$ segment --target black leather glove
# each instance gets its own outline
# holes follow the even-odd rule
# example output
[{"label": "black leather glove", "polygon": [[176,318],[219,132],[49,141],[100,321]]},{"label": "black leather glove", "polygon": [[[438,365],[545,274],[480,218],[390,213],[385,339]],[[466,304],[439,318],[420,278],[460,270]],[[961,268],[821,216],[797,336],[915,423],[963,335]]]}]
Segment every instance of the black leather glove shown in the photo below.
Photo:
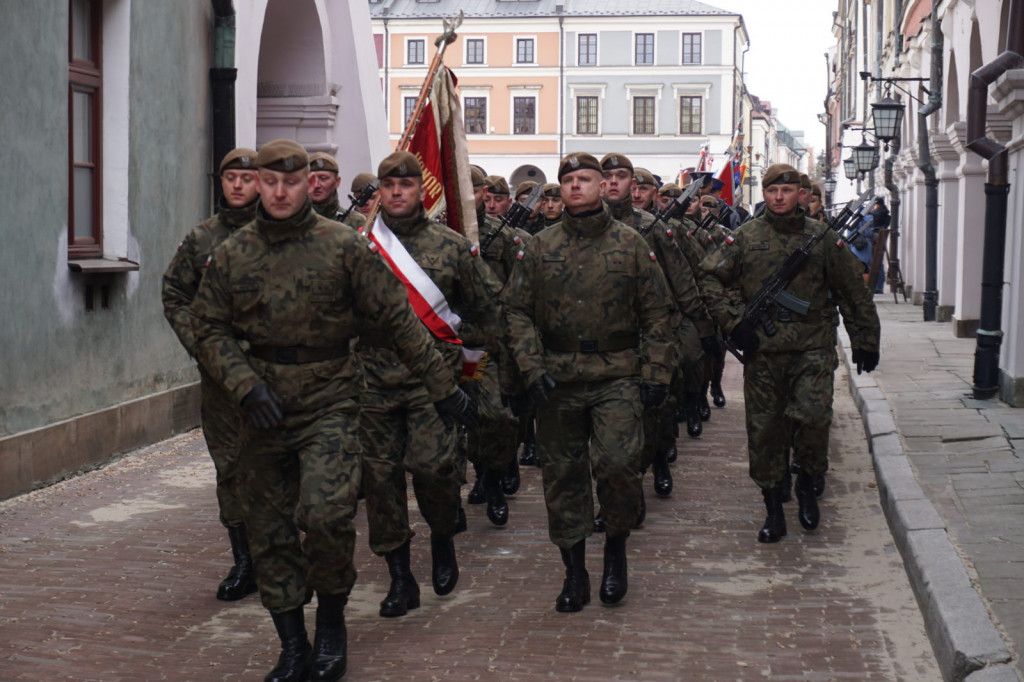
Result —
[{"label": "black leather glove", "polygon": [[700,344],[703,350],[708,356],[717,357],[721,351],[717,337],[710,336],[712,337],[704,337],[700,338]]},{"label": "black leather glove", "polygon": [[549,397],[548,392],[556,387],[555,381],[546,373],[533,382],[528,389],[529,396],[535,409],[540,408],[547,404]]},{"label": "black leather glove", "polygon": [[466,392],[459,388],[455,393],[441,400],[433,403],[447,429],[451,429],[457,422],[469,429],[476,428],[478,421],[477,409],[475,404]]},{"label": "black leather glove", "polygon": [[665,401],[668,395],[668,386],[661,384],[643,384],[640,391],[641,401],[644,408],[648,410],[656,408],[662,405]]},{"label": "black leather glove", "polygon": [[877,368],[880,358],[880,353],[853,348],[852,351],[852,359],[857,369],[858,374],[865,372],[869,373]]},{"label": "black leather glove", "polygon": [[532,411],[530,397],[526,394],[513,395],[507,394],[502,394],[501,399],[502,405],[510,409],[514,417],[518,418],[527,415]]},{"label": "black leather glove", "polygon": [[741,351],[748,352],[756,351],[759,347],[760,343],[756,330],[752,324],[746,321],[742,321],[734,327],[729,337],[732,344]]},{"label": "black leather glove", "polygon": [[247,414],[251,423],[258,429],[266,430],[276,428],[284,418],[280,406],[280,399],[272,389],[266,384],[259,384],[254,388],[242,399],[241,406]]}]

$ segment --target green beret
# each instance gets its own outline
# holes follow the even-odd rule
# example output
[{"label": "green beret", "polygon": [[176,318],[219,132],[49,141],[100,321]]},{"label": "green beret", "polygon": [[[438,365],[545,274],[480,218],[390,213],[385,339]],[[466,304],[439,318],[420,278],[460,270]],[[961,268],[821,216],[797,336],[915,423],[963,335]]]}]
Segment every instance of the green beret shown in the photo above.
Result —
[{"label": "green beret", "polygon": [[377,176],[381,179],[389,177],[422,177],[422,168],[415,155],[407,151],[396,151],[388,156],[379,164]]},{"label": "green beret", "polygon": [[594,170],[600,173],[603,172],[601,164],[595,157],[590,154],[581,152],[579,153],[571,153],[565,156],[560,163],[557,176],[560,182],[564,175],[573,172],[584,169]]},{"label": "green beret", "polygon": [[800,184],[801,188],[806,189],[812,189],[812,184],[808,175],[801,172],[800,177]]},{"label": "green beret", "polygon": [[775,184],[800,184],[800,172],[793,167],[787,164],[772,164],[765,172],[762,178],[762,188]]},{"label": "green beret", "polygon": [[658,184],[651,172],[643,168],[634,168],[634,174],[638,185],[651,185],[657,188]]},{"label": "green beret", "polygon": [[718,205],[718,199],[711,195],[705,195],[701,197],[700,202],[700,206],[708,206],[715,209]]},{"label": "green beret", "polygon": [[257,152],[251,148],[239,147],[230,151],[222,160],[219,167],[219,171],[222,175],[225,170],[233,169],[255,170],[256,166]]},{"label": "green beret", "polygon": [[539,184],[533,181],[523,181],[516,187],[515,197],[517,200],[520,196],[529,192]]},{"label": "green beret", "polygon": [[821,184],[812,184],[812,195],[819,197],[819,199],[823,197],[823,192]]},{"label": "green beret", "polygon": [[632,173],[634,170],[632,163],[626,156],[616,153],[612,153],[604,156],[600,163],[602,171],[608,171],[616,169],[627,169]]},{"label": "green beret", "polygon": [[542,193],[542,196],[547,197],[554,197],[561,198],[560,189],[560,185],[557,183],[549,183],[544,186]]},{"label": "green beret", "polygon": [[283,139],[278,139],[264,144],[260,149],[256,161],[256,167],[282,172],[292,172],[308,167],[309,158],[305,149],[295,141]]},{"label": "green beret", "polygon": [[358,192],[368,184],[376,181],[378,179],[371,172],[361,172],[354,177],[352,181],[350,191],[354,193]]},{"label": "green beret", "polygon": [[486,185],[486,176],[480,168],[476,166],[471,166],[471,178],[472,186],[476,187],[479,186]]},{"label": "green beret", "polygon": [[334,157],[322,152],[317,152],[310,156],[309,163],[311,171],[323,171],[332,172],[337,174],[339,171],[339,167]]},{"label": "green beret", "polygon": [[660,196],[666,196],[674,198],[679,196],[683,193],[681,189],[676,183],[666,183],[660,188],[658,192]]},{"label": "green beret", "polygon": [[487,191],[493,194],[505,195],[509,195],[510,191],[508,183],[504,177],[497,175],[489,175],[485,177],[485,183],[487,186]]}]

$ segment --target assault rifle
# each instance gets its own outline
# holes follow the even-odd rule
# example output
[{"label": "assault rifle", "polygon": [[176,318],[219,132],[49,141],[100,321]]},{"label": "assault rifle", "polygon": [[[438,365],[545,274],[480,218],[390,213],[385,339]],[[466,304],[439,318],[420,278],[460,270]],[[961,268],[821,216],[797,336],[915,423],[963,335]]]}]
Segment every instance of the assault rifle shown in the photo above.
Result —
[{"label": "assault rifle", "polygon": [[[760,326],[767,337],[773,337],[777,332],[775,320],[780,306],[791,312],[806,316],[810,307],[809,303],[786,291],[786,287],[793,281],[806,265],[815,246],[824,238],[834,231],[845,228],[853,219],[858,218],[863,211],[865,194],[849,203],[829,224],[830,228],[812,236],[801,248],[789,255],[780,268],[764,281],[762,288],[746,305],[741,322],[753,327]],[[743,359],[735,347],[727,339],[725,347],[743,363]]]},{"label": "assault rifle", "polygon": [[372,181],[365,184],[355,195],[351,194],[348,197],[351,202],[350,206],[342,213],[338,216],[337,221],[341,222],[345,220],[355,208],[365,206],[371,199],[378,188],[378,183]]},{"label": "assault rifle", "polygon": [[542,195],[544,185],[538,183],[530,192],[522,202],[514,201],[505,214],[499,217],[500,224],[488,232],[482,241],[480,249],[481,254],[486,253],[503,228],[507,226],[512,230],[521,229],[525,226]]},{"label": "assault rifle", "polygon": [[684,216],[689,207],[691,202],[703,185],[705,180],[705,176],[697,176],[678,197],[655,215],[655,220],[648,225],[639,230],[640,234],[645,237],[660,222],[666,222],[669,220]]}]

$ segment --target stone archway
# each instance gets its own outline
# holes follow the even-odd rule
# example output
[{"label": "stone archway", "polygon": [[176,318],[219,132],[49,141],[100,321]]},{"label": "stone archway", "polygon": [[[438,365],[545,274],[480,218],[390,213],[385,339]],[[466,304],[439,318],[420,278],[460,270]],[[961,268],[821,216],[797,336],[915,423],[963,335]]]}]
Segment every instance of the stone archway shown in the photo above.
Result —
[{"label": "stone archway", "polygon": [[547,180],[545,174],[540,169],[533,165],[529,164],[525,164],[515,169],[508,179],[510,188],[514,193],[516,188],[521,182],[528,181],[537,182],[541,184],[546,184]]},{"label": "stone archway", "polygon": [[331,140],[338,105],[333,85],[327,82],[324,32],[325,27],[314,0],[268,0],[264,17],[258,61],[256,135],[257,145],[279,138],[295,139],[311,151],[323,151],[334,154],[338,148]]}]

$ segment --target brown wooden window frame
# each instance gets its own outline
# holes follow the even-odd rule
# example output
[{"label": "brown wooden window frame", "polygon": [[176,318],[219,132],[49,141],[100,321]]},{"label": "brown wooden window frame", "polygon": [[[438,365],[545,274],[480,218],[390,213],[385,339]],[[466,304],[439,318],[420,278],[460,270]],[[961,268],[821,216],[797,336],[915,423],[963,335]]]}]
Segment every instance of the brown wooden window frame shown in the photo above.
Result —
[{"label": "brown wooden window frame", "polygon": [[679,99],[679,110],[680,114],[679,129],[679,135],[699,135],[702,131],[703,101],[703,97],[696,95],[681,95]]},{"label": "brown wooden window frame", "polygon": [[[89,4],[89,29],[91,45],[90,59],[76,59],[73,41],[75,0],[69,0],[68,49],[69,62],[68,73],[68,250],[68,259],[98,258],[102,256],[102,108],[103,82],[101,57],[102,53],[102,3],[98,0],[92,0]],[[89,236],[76,237],[76,195],[75,168],[88,168],[92,170],[91,213],[92,228]],[[88,93],[91,97],[89,135],[90,159],[86,161],[75,161],[75,118],[76,112],[74,102],[76,93]]]},{"label": "brown wooden window frame", "polygon": [[682,58],[681,63],[684,65],[698,65],[702,64],[702,33],[682,33]]},{"label": "brown wooden window frame", "polygon": [[632,99],[632,111],[633,115],[632,130],[632,134],[636,136],[652,136],[656,134],[656,97],[644,95],[642,96],[634,96]]},{"label": "brown wooden window frame", "polygon": [[576,97],[576,135],[599,135],[599,97],[595,95],[581,95]]}]

